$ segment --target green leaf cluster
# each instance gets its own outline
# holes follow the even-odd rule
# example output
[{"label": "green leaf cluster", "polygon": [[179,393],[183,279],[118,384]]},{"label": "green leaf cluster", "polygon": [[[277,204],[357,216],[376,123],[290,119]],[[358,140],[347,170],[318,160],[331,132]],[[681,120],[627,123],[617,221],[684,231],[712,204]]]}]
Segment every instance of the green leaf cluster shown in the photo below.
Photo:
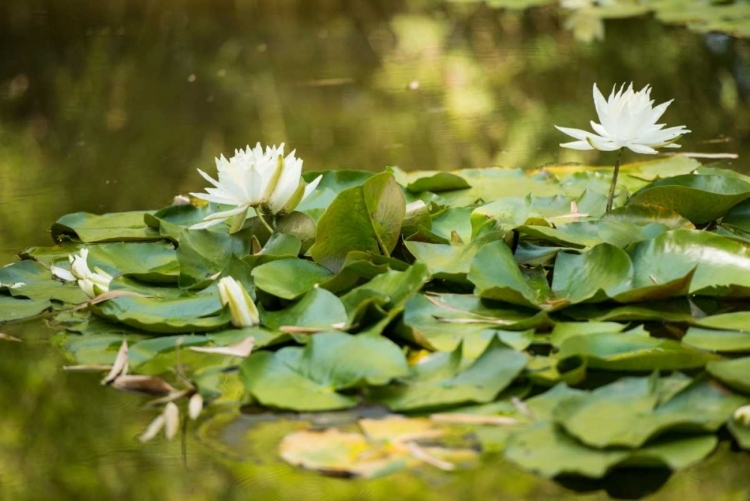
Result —
[{"label": "green leaf cluster", "polygon": [[[124,337],[130,343],[130,369],[137,373],[168,377],[176,366],[207,401],[298,411],[330,411],[374,402],[398,413],[512,416],[517,425],[499,434],[480,424],[473,429],[487,450],[503,450],[509,460],[543,475],[577,474],[598,477],[620,465],[684,467],[708,455],[717,442],[716,433],[726,423],[745,448],[747,432],[729,417],[750,394],[750,337],[747,327],[750,316],[750,181],[742,175],[719,169],[702,169],[695,160],[677,157],[622,166],[618,208],[605,214],[606,187],[600,169],[554,166],[535,172],[497,168],[409,173],[393,168],[376,175],[352,171],[326,172],[317,190],[295,212],[274,221],[274,233],[251,217],[240,231],[230,234],[228,224],[195,231],[189,227],[220,207],[195,203],[153,211],[98,215],[79,213],[63,216],[53,227],[54,247],[25,249],[19,261],[0,269],[0,324],[43,316],[62,334],[57,338],[73,360],[84,365],[111,364]],[[68,256],[86,246],[89,264],[114,276],[107,295],[91,301],[76,284],[55,278],[50,267],[69,267]],[[240,282],[257,304],[261,325],[233,329],[228,305],[223,307],[216,281],[227,275]],[[244,358],[228,348],[253,336],[255,352]],[[199,346],[230,351],[192,351]]]}]

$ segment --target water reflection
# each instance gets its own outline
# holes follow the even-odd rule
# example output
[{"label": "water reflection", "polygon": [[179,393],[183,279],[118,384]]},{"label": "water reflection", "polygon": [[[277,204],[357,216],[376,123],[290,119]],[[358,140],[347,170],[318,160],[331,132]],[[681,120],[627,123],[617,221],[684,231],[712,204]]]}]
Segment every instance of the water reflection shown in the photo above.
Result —
[{"label": "water reflection", "polygon": [[[273,2],[188,0],[142,5],[124,1],[6,0],[0,4],[0,263],[28,244],[49,244],[46,228],[60,215],[81,210],[100,212],[155,208],[168,204],[174,194],[203,188],[195,167],[211,168],[213,156],[256,141],[288,144],[298,151],[308,169],[353,168],[379,170],[393,164],[405,169],[474,167],[497,164],[530,168],[552,162],[613,162],[608,154],[574,152],[557,148],[566,138],[552,127],[555,123],[584,128],[592,117],[591,83],[607,88],[616,82],[635,81],[637,89],[650,82],[657,102],[676,98],[665,117],[669,123],[685,124],[694,131],[682,141],[684,151],[740,153],[740,162],[722,161],[742,170],[750,153],[750,44],[721,35],[699,35],[645,18],[606,21],[606,40],[583,44],[562,28],[564,21],[556,9],[546,8],[524,13],[492,9],[481,3],[374,2],[334,0]],[[377,499],[398,489],[404,499],[563,499],[569,496],[565,489],[500,465],[462,473],[451,479],[398,476],[365,484],[320,479],[275,462],[257,466],[253,460],[222,465],[189,443],[188,469],[183,468],[179,444],[142,446],[134,440],[152,417],[139,410],[143,400],[99,387],[95,378],[59,372],[63,356],[49,348],[46,331],[33,324],[6,329],[26,340],[21,344],[4,343],[0,366],[2,401],[10,403],[0,416],[0,491],[9,499],[82,499],[106,492],[120,499],[238,499],[256,491],[261,499],[324,499],[327,492],[346,498]],[[740,498],[750,495],[741,473],[749,467],[747,455],[737,458],[725,450],[702,466],[668,481],[658,499],[710,499],[716,491]]]}]

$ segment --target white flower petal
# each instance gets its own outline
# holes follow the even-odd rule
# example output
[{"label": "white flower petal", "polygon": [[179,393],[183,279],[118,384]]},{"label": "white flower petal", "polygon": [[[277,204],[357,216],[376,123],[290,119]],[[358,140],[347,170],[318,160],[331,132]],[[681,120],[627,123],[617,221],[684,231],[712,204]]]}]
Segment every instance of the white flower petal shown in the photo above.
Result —
[{"label": "white flower petal", "polygon": [[648,146],[640,144],[629,144],[625,147],[636,153],[647,154],[654,154],[658,153],[656,150]]},{"label": "white flower petal", "polygon": [[[555,126],[558,130],[573,137],[579,141],[561,144],[563,147],[582,150],[595,148],[604,151],[610,151],[625,147],[639,153],[650,154],[656,153],[656,148],[669,147],[676,147],[671,145],[680,135],[691,132],[683,125],[662,130],[665,125],[656,123],[673,101],[668,101],[653,107],[654,101],[650,98],[651,88],[647,85],[639,91],[634,91],[632,82],[627,86],[623,83],[619,89],[615,85],[606,100],[595,83],[593,87],[593,96],[599,123],[591,121],[591,126],[596,134],[578,129]],[[588,147],[582,143],[587,143]]]},{"label": "white flower petal", "polygon": [[587,141],[583,140],[581,141],[577,141],[565,143],[561,143],[560,146],[566,148],[578,150],[593,150],[594,148]]},{"label": "white flower petal", "polygon": [[612,140],[607,138],[603,138],[592,134],[591,136],[587,137],[588,143],[594,148],[601,151],[612,151],[622,148],[619,144]]},{"label": "white flower petal", "polygon": [[607,138],[609,137],[609,134],[606,129],[601,124],[591,121],[590,123],[595,132],[601,136]]},{"label": "white flower petal", "polygon": [[76,281],[76,277],[67,269],[52,265],[50,269],[53,275],[54,276],[64,281],[69,282]]},{"label": "white flower petal", "polygon": [[557,129],[566,134],[579,140],[584,140],[593,133],[591,133],[580,129],[562,127],[554,125]]},{"label": "white flower petal", "polygon": [[303,200],[306,198],[315,190],[322,179],[322,175],[317,176],[313,181],[306,185],[302,199]]},{"label": "white flower petal", "polygon": [[188,229],[193,230],[205,229],[222,223],[226,219],[217,219],[215,220],[205,220],[199,223],[190,226]]}]

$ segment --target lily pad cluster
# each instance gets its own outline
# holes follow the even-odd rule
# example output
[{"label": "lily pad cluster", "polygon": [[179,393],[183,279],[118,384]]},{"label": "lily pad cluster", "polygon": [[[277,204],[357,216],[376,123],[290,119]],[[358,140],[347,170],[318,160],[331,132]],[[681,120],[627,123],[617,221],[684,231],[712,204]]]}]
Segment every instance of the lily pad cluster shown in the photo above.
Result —
[{"label": "lily pad cluster", "polygon": [[[200,406],[255,406],[277,411],[333,411],[371,404],[395,414],[426,417],[443,426],[458,426],[467,442],[452,452],[480,448],[547,477],[570,474],[598,477],[621,465],[679,469],[703,459],[716,447],[719,430],[726,426],[740,447],[748,449],[750,382],[750,178],[679,156],[622,166],[615,210],[606,213],[609,169],[561,166],[532,172],[501,168],[407,173],[392,167],[381,173],[338,171],[305,174],[307,182],[320,178],[314,190],[291,213],[279,215],[272,228],[256,217],[191,229],[224,207],[194,199],[157,210],[98,215],[82,213],[65,215],[52,226],[53,246],[25,249],[19,260],[0,269],[0,323],[42,318],[60,333],[54,338],[69,354],[73,368],[109,371],[104,383],[157,396],[166,409],[159,419],[174,428],[177,404],[189,407],[189,416],[200,415]],[[392,465],[446,464],[445,447],[420,442],[432,435],[379,440],[368,423],[363,435],[342,431],[294,435],[282,443],[281,455],[290,462],[329,472],[341,470],[341,455],[329,466],[308,447],[337,445],[344,455],[355,450],[386,455],[346,472],[366,476],[392,471]],[[257,306],[258,325],[236,327],[230,305],[220,297],[219,282],[230,276]],[[109,277],[108,291],[90,298],[76,282],[61,279],[82,250],[89,268]]]},{"label": "lily pad cluster", "polygon": [[610,1],[576,0],[476,0],[482,1],[495,8],[520,9],[544,6],[559,5],[567,16],[565,27],[573,31],[575,37],[583,41],[590,41],[604,38],[604,30],[603,21],[609,19],[622,19],[653,14],[661,23],[683,25],[699,33],[720,32],[734,36],[746,38],[750,36],[750,10],[744,0],[717,2],[697,2],[690,0],[624,0]]}]

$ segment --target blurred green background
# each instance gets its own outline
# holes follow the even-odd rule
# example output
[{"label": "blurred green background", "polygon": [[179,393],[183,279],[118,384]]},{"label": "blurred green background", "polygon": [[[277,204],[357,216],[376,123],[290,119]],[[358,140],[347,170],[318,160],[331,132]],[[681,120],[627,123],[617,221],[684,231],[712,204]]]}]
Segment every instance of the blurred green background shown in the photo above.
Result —
[{"label": "blurred green background", "polygon": [[[449,169],[495,165],[530,168],[559,162],[613,163],[611,153],[562,151],[557,145],[567,140],[553,125],[586,128],[595,115],[590,90],[595,81],[605,93],[615,83],[651,84],[656,102],[676,99],[663,118],[670,125],[686,125],[694,131],[681,141],[685,152],[739,154],[739,159],[718,160],[720,165],[750,171],[745,159],[750,155],[750,43],[717,33],[705,35],[663,25],[649,16],[605,22],[605,40],[585,43],[564,28],[565,14],[554,6],[524,11],[493,9],[481,2],[333,0],[168,0],[157,2],[114,0],[5,0],[0,3],[0,263],[7,263],[25,246],[50,244],[47,228],[59,216],[74,211],[104,212],[158,208],[168,204],[174,195],[204,188],[196,167],[213,172],[213,157],[249,144],[287,142],[312,170],[347,168],[378,170],[389,164],[406,169]],[[187,434],[187,465],[182,463],[180,442],[141,445],[134,439],[154,415],[141,409],[144,399],[98,386],[98,376],[61,372],[65,356],[49,344],[50,331],[40,324],[5,326],[2,331],[24,338],[23,343],[0,342],[0,495],[0,500],[83,499],[362,499],[606,499],[606,493],[576,494],[552,482],[539,480],[496,460],[480,469],[451,476],[402,474],[366,483],[327,479],[287,467],[272,456],[230,457],[196,437],[192,425]],[[746,479],[750,458],[725,447],[708,461],[669,480],[653,500],[748,500],[750,492]],[[646,485],[647,479],[618,479],[620,487]]]}]

